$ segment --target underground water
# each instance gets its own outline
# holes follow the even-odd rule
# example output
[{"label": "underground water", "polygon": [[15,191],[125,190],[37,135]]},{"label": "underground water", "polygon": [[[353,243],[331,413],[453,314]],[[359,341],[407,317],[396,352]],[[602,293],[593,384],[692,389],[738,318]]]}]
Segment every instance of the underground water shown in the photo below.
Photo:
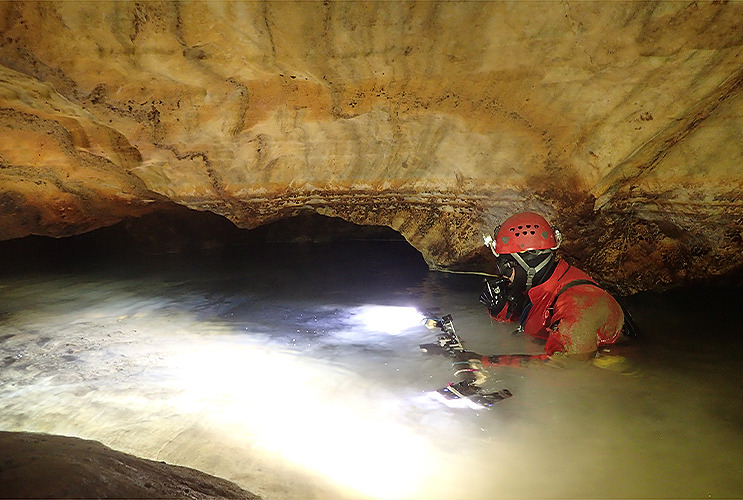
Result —
[{"label": "underground water", "polygon": [[421,352],[419,344],[432,341],[437,333],[422,327],[421,317],[449,314],[468,349],[486,354],[542,351],[541,345],[513,332],[513,325],[492,322],[478,301],[482,277],[431,272],[417,251],[398,241],[340,241],[317,244],[275,243],[217,251],[136,258],[78,259],[22,269],[5,267],[0,285],[0,430],[51,433],[97,440],[112,448],[146,458],[190,467],[231,480],[265,498],[306,498],[683,497],[740,497],[743,493],[743,379],[740,368],[739,288],[693,288],[663,293],[642,293],[625,300],[644,333],[639,340],[607,350],[590,362],[559,361],[529,368],[505,367],[489,371],[486,387],[510,390],[513,396],[488,408],[450,408],[432,397],[433,391],[455,380],[450,359]]}]

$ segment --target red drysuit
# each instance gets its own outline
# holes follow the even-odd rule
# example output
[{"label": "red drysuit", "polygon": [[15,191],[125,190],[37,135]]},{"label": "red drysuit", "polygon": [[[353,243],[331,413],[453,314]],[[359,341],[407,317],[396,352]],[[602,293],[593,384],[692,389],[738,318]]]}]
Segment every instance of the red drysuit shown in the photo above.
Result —
[{"label": "red drysuit", "polygon": [[[546,340],[545,354],[537,355],[508,355],[483,357],[483,363],[504,365],[519,364],[522,360],[535,359],[545,359],[557,352],[569,354],[579,354],[596,352],[598,346],[614,343],[620,335],[624,320],[624,315],[621,307],[609,293],[602,289],[584,272],[560,260],[550,278],[543,283],[533,287],[527,293],[531,305],[523,322],[524,332],[529,335]],[[493,319],[506,320],[507,306]]]}]

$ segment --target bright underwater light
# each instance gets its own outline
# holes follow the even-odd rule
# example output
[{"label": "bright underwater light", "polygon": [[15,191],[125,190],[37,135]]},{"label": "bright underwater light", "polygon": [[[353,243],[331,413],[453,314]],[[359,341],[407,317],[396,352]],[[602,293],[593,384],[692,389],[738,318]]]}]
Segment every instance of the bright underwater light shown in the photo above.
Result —
[{"label": "bright underwater light", "polygon": [[[110,296],[71,310],[66,308],[15,319],[34,326],[27,332],[54,330],[56,344],[66,348],[40,351],[46,367],[52,357],[57,374],[52,378],[31,370],[14,369],[11,373],[23,392],[6,383],[4,428],[64,434],[99,440],[110,447],[147,458],[191,467],[234,480],[248,489],[262,484],[268,497],[302,497],[305,493],[334,498],[451,498],[457,487],[446,471],[454,456],[432,437],[431,423],[439,418],[438,428],[449,428],[448,414],[427,413],[434,405],[418,391],[396,385],[399,360],[387,352],[384,365],[390,374],[379,373],[379,359],[366,359],[358,345],[373,345],[420,325],[424,317],[413,307],[370,305],[346,307],[330,319],[318,341],[318,350],[299,351],[285,343],[285,336],[251,330],[222,321],[202,320],[159,298],[143,300],[135,293],[121,297],[119,291],[109,290]],[[34,337],[23,338],[24,345],[45,346]],[[23,428],[16,427],[17,415],[23,415]],[[417,353],[417,342],[411,342],[411,351]]]},{"label": "bright underwater light", "polygon": [[[361,495],[377,498],[416,498],[422,492],[434,473],[436,452],[426,438],[398,420],[401,416],[399,402],[382,388],[371,387],[352,373],[284,352],[259,350],[251,346],[219,345],[211,344],[197,354],[182,353],[173,361],[182,368],[181,375],[187,389],[176,403],[183,410],[203,414],[219,421],[221,428],[238,436],[252,436],[254,447],[265,453],[276,454],[304,468],[327,478],[354,496]],[[364,391],[355,391],[355,387],[364,387]]]},{"label": "bright underwater light", "polygon": [[416,326],[420,326],[425,318],[413,307],[391,306],[374,305],[372,306],[363,306],[355,316],[355,320],[362,324],[368,330],[378,331],[396,334]]}]

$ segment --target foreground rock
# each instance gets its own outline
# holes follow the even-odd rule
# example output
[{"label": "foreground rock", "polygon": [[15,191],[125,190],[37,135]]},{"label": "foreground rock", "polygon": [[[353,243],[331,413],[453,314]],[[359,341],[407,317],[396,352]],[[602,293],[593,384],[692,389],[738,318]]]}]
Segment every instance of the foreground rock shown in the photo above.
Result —
[{"label": "foreground rock", "polygon": [[620,291],[629,292],[731,273],[743,265],[743,68],[743,2],[180,2],[72,2],[0,2],[0,240],[35,234],[66,237],[175,204],[223,215],[240,227],[251,228],[307,210],[361,224],[384,225],[399,231],[434,267],[481,268],[484,258],[481,235],[518,210],[539,210],[566,235],[565,251],[576,263]]},{"label": "foreground rock", "polygon": [[42,434],[0,432],[0,498],[121,498],[144,499],[166,498],[197,499],[217,498],[254,499],[260,498],[228,481],[205,474],[196,470],[138,458],[111,449],[97,442],[75,438]]}]

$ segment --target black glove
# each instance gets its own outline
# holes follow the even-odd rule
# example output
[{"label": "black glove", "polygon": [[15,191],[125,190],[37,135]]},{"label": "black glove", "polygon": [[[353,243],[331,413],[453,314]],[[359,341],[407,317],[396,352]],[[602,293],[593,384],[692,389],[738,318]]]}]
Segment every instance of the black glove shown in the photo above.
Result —
[{"label": "black glove", "polygon": [[491,316],[496,316],[504,307],[507,301],[507,288],[509,281],[506,277],[499,277],[492,281],[484,279],[485,287],[478,300],[489,309]]}]

